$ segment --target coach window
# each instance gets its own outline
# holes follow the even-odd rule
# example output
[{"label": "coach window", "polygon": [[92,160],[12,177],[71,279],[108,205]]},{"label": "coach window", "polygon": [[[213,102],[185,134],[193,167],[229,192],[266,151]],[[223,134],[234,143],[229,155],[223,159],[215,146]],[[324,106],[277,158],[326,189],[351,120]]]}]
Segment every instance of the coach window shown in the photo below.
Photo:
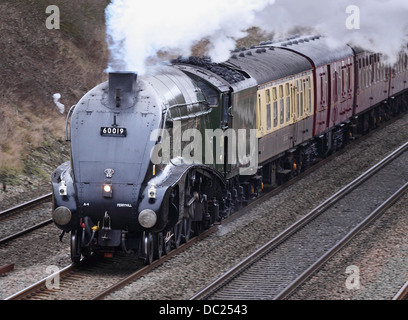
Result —
[{"label": "coach window", "polygon": [[258,94],[258,130],[262,130],[262,113],[261,96],[262,95]]},{"label": "coach window", "polygon": [[359,59],[357,63],[358,63],[358,88],[359,88],[363,87],[361,85],[361,80],[362,76],[361,71],[361,59]]},{"label": "coach window", "polygon": [[337,102],[338,100],[338,73],[336,70],[334,73],[334,86],[333,88],[334,102]]},{"label": "coach window", "polygon": [[345,84],[344,93],[345,97],[346,97],[349,90],[349,72],[348,74],[349,69],[345,66],[344,68],[346,69],[344,69],[345,75]]},{"label": "coach window", "polygon": [[371,87],[372,83],[372,66],[370,63],[367,68],[368,75],[367,80],[368,78],[368,87]]},{"label": "coach window", "polygon": [[385,67],[384,62],[381,62],[381,80],[383,81],[387,80],[385,76]]},{"label": "coach window", "polygon": [[308,112],[311,113],[312,111],[312,90],[311,77],[309,76],[307,80],[308,82],[308,102],[309,100],[308,108]]},{"label": "coach window", "polygon": [[383,62],[381,66],[382,68],[382,77],[383,81],[386,81],[387,79],[387,73],[386,68],[384,63]]},{"label": "coach window", "polygon": [[270,130],[271,128],[271,104],[267,104],[266,108],[267,107],[266,113],[267,111],[267,130]]},{"label": "coach window", "polygon": [[371,74],[369,61],[369,57],[367,55],[366,60],[366,76],[367,74],[366,81],[366,87],[368,88],[371,84],[371,78],[370,76]]},{"label": "coach window", "polygon": [[368,61],[365,57],[364,62],[364,66],[365,64],[364,71],[364,76],[365,74],[364,83],[364,87],[367,88],[369,87],[369,80],[368,67],[369,69],[368,62]]},{"label": "coach window", "polygon": [[378,65],[378,57],[376,53],[374,56],[374,82],[377,83],[379,78]]},{"label": "coach window", "polygon": [[324,106],[325,102],[325,92],[324,87],[325,85],[323,76],[322,74],[320,82],[321,96],[321,105]]},{"label": "coach window", "polygon": [[398,65],[399,72],[402,72],[402,64],[403,66],[402,54],[400,54],[399,59],[399,67]]},{"label": "coach window", "polygon": [[366,63],[364,70],[364,87],[367,88],[368,88],[369,84],[368,86],[369,83],[368,72],[368,66]]},{"label": "coach window", "polygon": [[277,127],[278,123],[278,109],[277,94],[277,90],[275,86],[273,89],[273,123],[274,128],[275,127]]},{"label": "coach window", "polygon": [[304,92],[305,86],[304,82],[305,80],[301,79],[303,80],[300,80],[300,111],[300,117],[303,117],[304,107]]},{"label": "coach window", "polygon": [[280,108],[280,123],[281,125],[284,124],[284,114],[285,116],[284,109],[284,94],[283,85],[281,85],[279,86],[279,90]]},{"label": "coach window", "polygon": [[266,91],[266,98],[267,106],[266,104],[267,120],[267,130],[270,130],[271,128],[271,112],[270,95],[270,91],[268,88]]},{"label": "coach window", "polygon": [[299,80],[296,80],[296,117],[298,120],[300,112],[299,107],[300,109],[300,103],[299,99],[300,97],[300,93]]},{"label": "coach window", "polygon": [[348,73],[348,69],[346,66],[344,70],[345,76],[345,84],[344,93],[345,97],[347,96],[348,88],[349,88],[349,84],[348,80],[349,78]]},{"label": "coach window", "polygon": [[286,102],[286,122],[289,122],[290,120],[290,94],[289,83],[286,83],[285,86]]},{"label": "coach window", "polygon": [[358,87],[360,90],[361,86],[361,60],[360,58],[357,62],[358,70]]},{"label": "coach window", "polygon": [[266,95],[266,103],[270,103],[271,99],[270,94],[270,90],[268,89],[265,91]]}]

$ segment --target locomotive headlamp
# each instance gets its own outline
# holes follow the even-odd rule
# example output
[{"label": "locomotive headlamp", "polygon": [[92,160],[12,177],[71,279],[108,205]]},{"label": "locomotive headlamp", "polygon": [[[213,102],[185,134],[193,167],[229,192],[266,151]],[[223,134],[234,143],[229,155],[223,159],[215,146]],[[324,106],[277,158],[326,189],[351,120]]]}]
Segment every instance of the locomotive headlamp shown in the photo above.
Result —
[{"label": "locomotive headlamp", "polygon": [[156,198],[156,194],[157,194],[156,188],[154,183],[153,182],[148,190],[148,196],[150,199],[154,199]]},{"label": "locomotive headlamp", "polygon": [[105,181],[105,184],[103,186],[103,196],[106,198],[112,198],[113,191],[112,188],[112,184],[110,183],[106,183]]},{"label": "locomotive headlamp", "polygon": [[154,226],[156,224],[157,220],[157,216],[155,212],[153,210],[149,209],[145,209],[141,211],[139,215],[138,220],[141,226],[145,228],[150,228]]},{"label": "locomotive headlamp", "polygon": [[72,215],[71,211],[66,207],[62,206],[61,206],[57,208],[52,212],[52,216],[53,220],[57,225],[64,226],[66,225],[71,221]]},{"label": "locomotive headlamp", "polygon": [[59,186],[59,194],[62,196],[66,196],[67,194],[67,186],[65,181],[63,180],[62,180]]}]

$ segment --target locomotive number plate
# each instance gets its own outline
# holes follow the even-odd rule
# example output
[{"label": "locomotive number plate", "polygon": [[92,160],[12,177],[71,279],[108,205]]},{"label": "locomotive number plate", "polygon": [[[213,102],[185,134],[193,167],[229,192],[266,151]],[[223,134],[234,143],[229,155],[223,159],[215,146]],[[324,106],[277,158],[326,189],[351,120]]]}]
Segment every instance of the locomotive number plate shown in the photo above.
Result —
[{"label": "locomotive number plate", "polygon": [[101,127],[100,132],[101,135],[103,136],[122,137],[126,137],[127,133],[127,129],[126,128],[114,127]]}]

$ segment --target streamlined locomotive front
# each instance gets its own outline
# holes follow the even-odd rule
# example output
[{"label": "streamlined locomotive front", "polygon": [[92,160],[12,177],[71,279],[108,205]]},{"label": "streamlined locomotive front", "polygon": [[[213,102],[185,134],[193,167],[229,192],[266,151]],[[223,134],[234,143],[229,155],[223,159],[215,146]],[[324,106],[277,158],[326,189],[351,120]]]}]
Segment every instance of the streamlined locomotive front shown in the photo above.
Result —
[{"label": "streamlined locomotive front", "polygon": [[[94,88],[83,97],[69,116],[70,122],[71,161],[63,164],[55,170],[52,176],[54,205],[53,218],[55,224],[65,232],[71,232],[71,253],[73,261],[78,261],[84,253],[96,248],[103,251],[118,247],[125,250],[139,247],[140,233],[146,230],[158,231],[164,228],[168,222],[166,211],[161,209],[162,201],[165,196],[161,190],[157,190],[148,183],[152,177],[150,155],[152,149],[156,143],[156,139],[151,139],[151,133],[162,125],[163,102],[154,89],[144,80],[139,80],[136,73],[109,73],[109,81]],[[154,201],[142,200],[154,197]]]}]

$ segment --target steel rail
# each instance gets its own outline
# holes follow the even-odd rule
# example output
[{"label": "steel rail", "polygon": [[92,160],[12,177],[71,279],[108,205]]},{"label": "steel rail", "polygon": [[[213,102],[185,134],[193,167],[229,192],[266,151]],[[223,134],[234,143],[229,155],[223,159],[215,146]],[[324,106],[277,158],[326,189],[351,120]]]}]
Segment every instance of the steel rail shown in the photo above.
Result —
[{"label": "steel rail", "polygon": [[343,248],[360,232],[369,225],[382,214],[390,207],[407,192],[408,188],[408,183],[406,183],[391,196],[380,206],[372,212],[359,224],[354,228],[340,241],[327,252],[318,260],[306,270],[296,279],[290,284],[273,299],[275,300],[282,300],[286,299],[301,285],[316,272],[330,259]]},{"label": "steel rail", "polygon": [[379,162],[363,173],[351,182],[323,202],[292,225],[257,250],[218,278],[208,286],[203,289],[190,298],[190,300],[199,300],[207,298],[209,296],[219,288],[223,286],[267,253],[274,249],[281,243],[288,239],[295,233],[311,222],[326,210],[365,181],[372,176],[382,168],[398,157],[408,149],[408,142],[395,150]]},{"label": "steel rail", "polygon": [[392,299],[393,300],[405,300],[406,296],[407,298],[408,290],[408,280],[403,286]]},{"label": "steel rail", "polygon": [[[6,218],[9,216],[21,211],[26,210],[35,206],[41,203],[51,201],[52,197],[52,193],[49,193],[31,200],[21,204],[5,210],[0,212],[0,218]],[[32,231],[40,228],[45,226],[49,224],[54,220],[48,219],[41,222],[16,233],[1,239],[0,240],[0,244],[3,244],[9,241],[17,238]]]},{"label": "steel rail", "polygon": [[46,220],[28,228],[22,230],[18,232],[4,238],[0,239],[0,245],[17,238],[23,235],[31,232],[35,230],[43,227],[53,222],[53,219],[48,219]]},{"label": "steel rail", "polygon": [[10,296],[3,300],[25,300],[23,299],[42,290],[46,289],[48,281],[50,281],[59,277],[60,279],[65,276],[74,269],[74,265],[72,264],[71,264],[60,270],[41,280],[22,290]]},{"label": "steel rail", "polygon": [[34,206],[46,201],[50,201],[52,197],[52,193],[49,193],[31,200],[18,205],[0,212],[0,217],[4,217],[8,215],[13,214],[18,211]]}]

